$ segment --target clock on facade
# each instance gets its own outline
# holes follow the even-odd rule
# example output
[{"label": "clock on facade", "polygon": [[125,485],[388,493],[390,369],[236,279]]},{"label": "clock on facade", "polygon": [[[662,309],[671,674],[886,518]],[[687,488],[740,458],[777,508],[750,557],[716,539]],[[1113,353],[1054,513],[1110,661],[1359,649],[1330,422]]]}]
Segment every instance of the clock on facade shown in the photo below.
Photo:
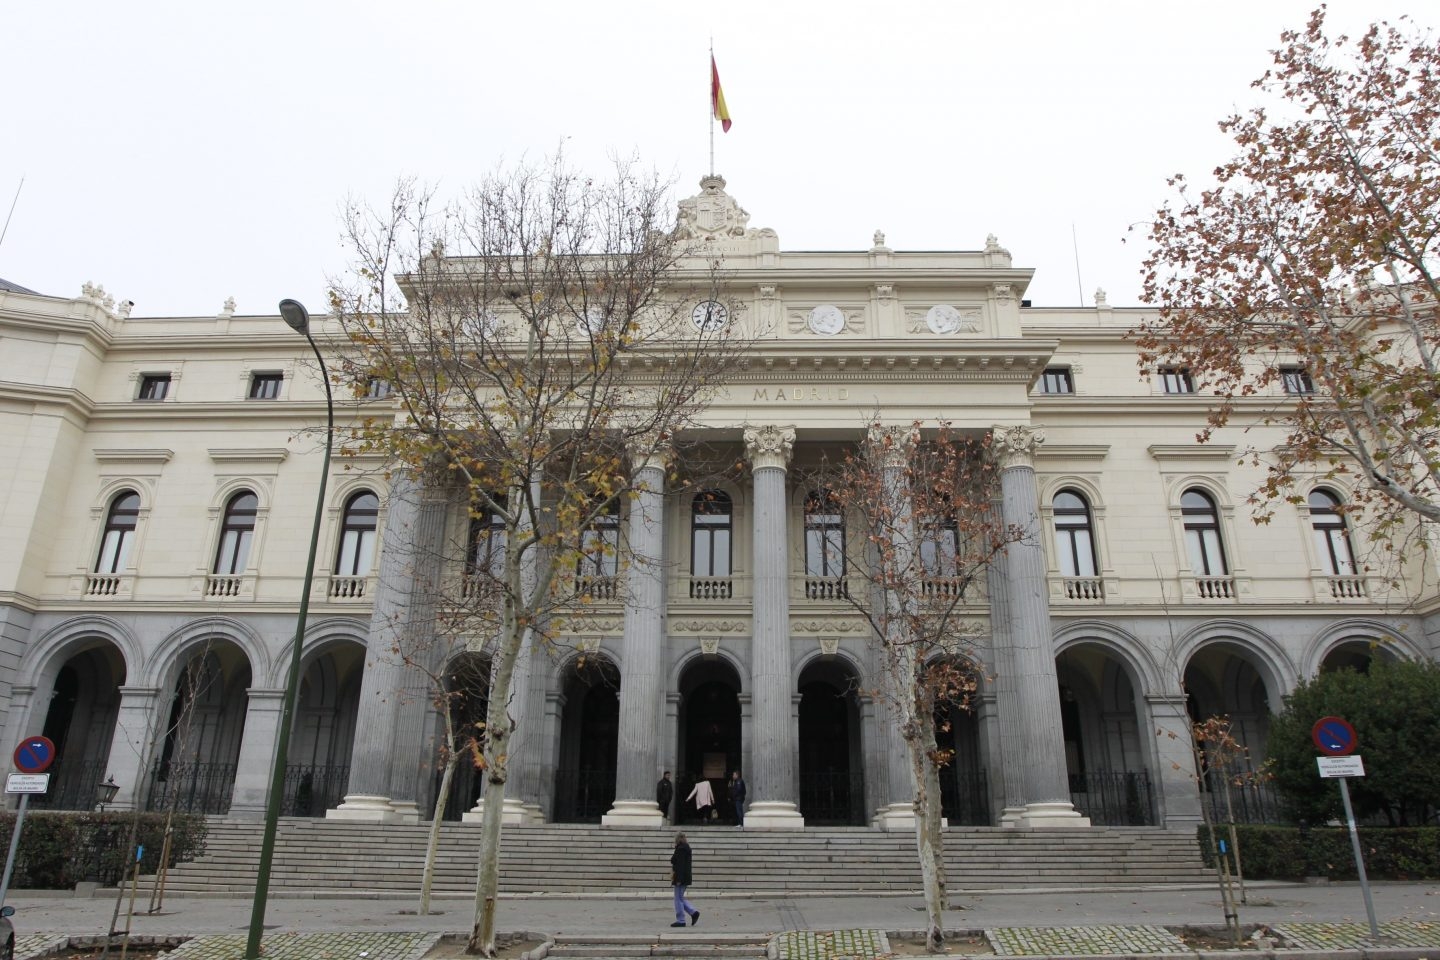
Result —
[{"label": "clock on facade", "polygon": [[465,332],[475,339],[486,340],[491,339],[498,334],[500,326],[499,316],[488,310],[481,310],[478,314],[466,317],[462,322]]},{"label": "clock on facade", "polygon": [[838,307],[828,304],[823,304],[811,309],[808,318],[808,324],[811,330],[817,334],[831,336],[841,332],[845,326],[845,318],[843,313]]},{"label": "clock on facade", "polygon": [[578,325],[580,332],[592,336],[600,332],[606,325],[606,314],[600,307],[590,307],[581,314],[578,320]]},{"label": "clock on facade", "polygon": [[705,300],[697,304],[692,311],[692,321],[699,330],[709,332],[723,328],[728,318],[728,311],[724,304],[715,300]]}]

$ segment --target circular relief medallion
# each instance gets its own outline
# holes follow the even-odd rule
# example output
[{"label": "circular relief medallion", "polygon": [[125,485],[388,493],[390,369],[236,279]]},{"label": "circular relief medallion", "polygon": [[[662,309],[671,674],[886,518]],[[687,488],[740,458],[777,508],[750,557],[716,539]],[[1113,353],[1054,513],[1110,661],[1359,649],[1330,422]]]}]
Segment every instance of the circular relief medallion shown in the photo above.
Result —
[{"label": "circular relief medallion", "polygon": [[938,304],[930,308],[926,315],[926,323],[930,330],[937,334],[950,334],[955,332],[960,328],[962,321],[961,315],[953,306],[946,304]]},{"label": "circular relief medallion", "polygon": [[845,318],[843,312],[836,306],[829,304],[823,304],[813,308],[808,315],[808,325],[814,333],[826,336],[832,336],[842,331],[845,326]]},{"label": "circular relief medallion", "polygon": [[493,338],[498,334],[501,326],[499,317],[494,313],[488,310],[482,310],[477,315],[466,317],[462,322],[464,331],[470,336],[479,339],[485,340]]},{"label": "circular relief medallion", "polygon": [[600,332],[606,326],[606,316],[604,311],[597,307],[590,307],[578,319],[577,325],[581,333],[592,336]]},{"label": "circular relief medallion", "polygon": [[711,332],[723,328],[728,318],[728,311],[724,304],[715,300],[706,300],[697,304],[692,311],[692,322],[700,331]]}]

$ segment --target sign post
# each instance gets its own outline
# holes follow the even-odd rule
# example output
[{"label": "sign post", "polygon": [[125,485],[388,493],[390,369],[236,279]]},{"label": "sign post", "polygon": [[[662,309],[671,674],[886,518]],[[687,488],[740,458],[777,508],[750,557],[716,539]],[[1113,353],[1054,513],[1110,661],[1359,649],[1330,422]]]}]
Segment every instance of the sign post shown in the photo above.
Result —
[{"label": "sign post", "polygon": [[44,736],[36,736],[24,739],[17,747],[13,756],[14,764],[21,774],[12,774],[7,778],[6,793],[18,793],[20,797],[16,819],[2,876],[0,876],[0,906],[4,905],[13,871],[30,793],[44,793],[48,788],[49,774],[45,772],[54,761],[56,752],[53,742]]},{"label": "sign post", "polygon": [[1350,776],[1364,776],[1363,762],[1360,756],[1352,755],[1359,742],[1353,726],[1341,718],[1329,716],[1319,719],[1312,728],[1312,741],[1325,756],[1316,759],[1321,777],[1338,779],[1354,858],[1365,904],[1372,941],[1378,942],[1380,938],[1375,912],[1347,783]]}]

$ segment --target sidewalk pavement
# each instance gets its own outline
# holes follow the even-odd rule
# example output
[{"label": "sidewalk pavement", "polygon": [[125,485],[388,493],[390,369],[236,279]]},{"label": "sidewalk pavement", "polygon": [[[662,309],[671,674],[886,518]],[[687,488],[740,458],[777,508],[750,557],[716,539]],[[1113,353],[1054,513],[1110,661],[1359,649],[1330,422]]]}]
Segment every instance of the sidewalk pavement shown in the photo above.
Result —
[{"label": "sidewalk pavement", "polygon": [[[542,938],[551,935],[647,935],[703,938],[708,935],[868,929],[899,933],[922,929],[923,901],[917,893],[894,895],[706,894],[702,883],[688,894],[703,915],[699,926],[671,932],[672,908],[668,887],[644,894],[571,894],[502,896],[497,921],[502,932]],[[1212,886],[1166,886],[1095,890],[1020,889],[952,892],[946,916],[947,931],[992,931],[991,942],[1016,942],[1015,954],[1052,955],[1162,953],[1166,950],[1119,949],[1126,941],[1118,927],[1222,926],[1224,922],[1218,891]],[[466,898],[436,898],[430,915],[417,916],[417,897],[326,897],[322,893],[309,897],[273,897],[265,907],[266,938],[282,933],[327,934],[466,934],[471,926],[473,904]],[[1244,926],[1303,924],[1318,937],[1313,949],[1356,947],[1344,938],[1327,940],[1318,922],[1367,926],[1364,904],[1359,884],[1291,884],[1252,882],[1238,915]],[[252,915],[249,899],[169,897],[158,914],[145,914],[149,894],[142,890],[131,927],[133,936],[154,938],[245,933]],[[12,890],[7,901],[16,907],[15,925],[21,938],[39,932],[72,937],[104,935],[115,907],[114,890],[90,898]],[[1404,930],[1410,945],[1435,946],[1429,953],[1440,958],[1440,883],[1373,883],[1376,918]],[[1118,949],[1064,950],[1075,938],[1061,928],[1112,927],[1105,939]],[[1014,927],[1021,933],[994,933]]]}]

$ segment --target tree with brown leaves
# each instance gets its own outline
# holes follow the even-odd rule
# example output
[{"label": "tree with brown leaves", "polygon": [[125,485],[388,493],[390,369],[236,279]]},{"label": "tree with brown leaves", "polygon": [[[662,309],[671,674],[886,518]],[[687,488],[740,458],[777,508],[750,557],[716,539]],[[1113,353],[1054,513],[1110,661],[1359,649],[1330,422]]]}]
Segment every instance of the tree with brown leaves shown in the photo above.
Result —
[{"label": "tree with brown leaves", "polygon": [[494,174],[458,202],[446,204],[404,182],[383,210],[350,210],[345,232],[355,264],[347,281],[335,285],[331,303],[351,341],[352,361],[342,375],[359,382],[384,384],[392,403],[386,416],[370,418],[352,437],[351,449],[380,454],[431,489],[446,491],[484,525],[489,560],[442,584],[436,609],[468,625],[490,655],[482,756],[484,784],[481,848],[470,951],[494,956],[501,820],[518,717],[511,714],[518,670],[534,652],[559,643],[598,592],[612,598],[619,584],[617,517],[626,501],[646,495],[646,481],[718,387],[742,345],[733,324],[694,323],[688,308],[697,294],[717,299],[718,262],[668,227],[667,185],[624,164],[604,182],[575,173],[558,161]]},{"label": "tree with brown leaves", "polygon": [[1222,120],[1219,128],[1233,137],[1240,152],[1214,171],[1214,186],[1196,192],[1180,174],[1170,180],[1179,198],[1160,209],[1151,227],[1143,300],[1160,307],[1160,318],[1137,329],[1143,370],[1188,370],[1199,390],[1216,397],[1202,440],[1232,421],[1279,425],[1289,434],[1273,449],[1254,449],[1250,455],[1269,469],[1253,500],[1266,520],[1278,499],[1304,500],[1296,481],[1306,477],[1330,477],[1351,493],[1350,509],[1365,508],[1377,539],[1387,543],[1419,519],[1440,521],[1440,324],[1436,314],[1440,285],[1440,45],[1433,35],[1381,22],[1357,38],[1327,35],[1323,5],[1302,30],[1283,33],[1273,67],[1252,85],[1279,102]]}]

